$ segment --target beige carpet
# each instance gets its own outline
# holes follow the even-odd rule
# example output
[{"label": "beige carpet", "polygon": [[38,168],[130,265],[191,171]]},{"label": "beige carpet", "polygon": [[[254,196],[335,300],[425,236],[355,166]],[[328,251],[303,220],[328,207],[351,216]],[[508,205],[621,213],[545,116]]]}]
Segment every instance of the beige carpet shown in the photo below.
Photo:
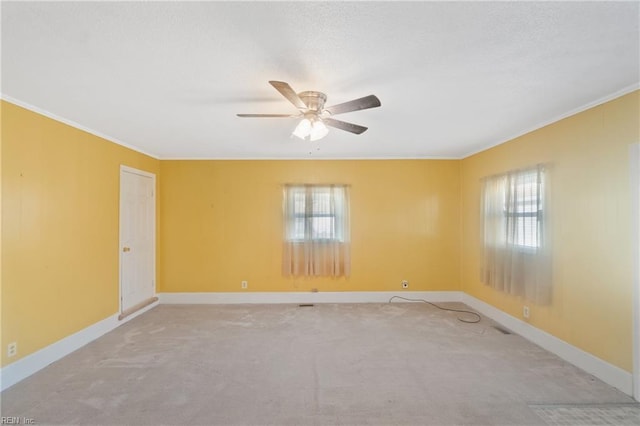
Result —
[{"label": "beige carpet", "polygon": [[[440,311],[423,303],[397,303],[389,304],[332,304],[301,307],[294,305],[159,306],[1,393],[2,415],[32,418],[37,424],[120,425],[264,425],[498,425],[607,424],[606,416],[598,423],[585,423],[584,411],[571,418],[571,409],[554,416],[553,408],[594,406],[639,409],[632,399],[517,335],[500,332],[487,318],[474,325],[457,321],[455,313]],[[460,309],[461,304],[445,304]]]}]

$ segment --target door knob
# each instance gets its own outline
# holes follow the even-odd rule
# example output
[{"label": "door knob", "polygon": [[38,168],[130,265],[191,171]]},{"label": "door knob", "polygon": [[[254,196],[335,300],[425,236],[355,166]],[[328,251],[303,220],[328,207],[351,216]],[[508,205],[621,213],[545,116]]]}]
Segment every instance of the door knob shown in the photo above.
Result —
[{"label": "door knob", "polygon": [[123,252],[130,252],[131,249],[128,247],[123,247]]}]

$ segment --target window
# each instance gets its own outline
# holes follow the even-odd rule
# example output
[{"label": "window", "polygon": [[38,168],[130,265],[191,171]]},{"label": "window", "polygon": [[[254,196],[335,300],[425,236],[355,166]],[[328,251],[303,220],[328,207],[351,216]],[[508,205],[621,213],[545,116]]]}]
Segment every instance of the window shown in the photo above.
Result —
[{"label": "window", "polygon": [[303,241],[308,239],[314,241],[343,241],[345,228],[344,224],[345,198],[345,186],[322,186],[304,185],[302,186],[290,186],[286,188],[287,195],[284,202],[291,204],[284,208],[288,215],[287,240],[292,241]]},{"label": "window", "polygon": [[506,175],[507,184],[504,196],[505,202],[504,211],[506,228],[505,232],[509,243],[522,248],[535,248],[540,247],[542,235],[543,219],[543,203],[544,197],[543,174],[536,169]]},{"label": "window", "polygon": [[349,194],[348,187],[344,185],[285,185],[284,190],[284,237],[283,272],[285,276],[348,276],[350,270],[349,217]]},{"label": "window", "polygon": [[548,243],[548,205],[545,194],[546,171],[542,164],[529,169],[513,171],[503,174],[484,178],[482,182],[482,204],[481,208],[482,226],[482,281],[499,290],[515,295],[522,296],[535,302],[544,303],[549,301],[551,296],[551,276],[550,247]]}]

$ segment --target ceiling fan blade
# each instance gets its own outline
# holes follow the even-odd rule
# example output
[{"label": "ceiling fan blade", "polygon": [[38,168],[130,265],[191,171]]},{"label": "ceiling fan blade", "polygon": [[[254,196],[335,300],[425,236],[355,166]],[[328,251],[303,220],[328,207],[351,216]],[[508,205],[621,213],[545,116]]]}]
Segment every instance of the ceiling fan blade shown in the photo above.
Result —
[{"label": "ceiling fan blade", "polygon": [[366,109],[373,108],[381,106],[380,100],[374,95],[370,95],[365,97],[329,107],[324,109],[334,115],[339,114],[345,113],[353,111]]},{"label": "ceiling fan blade", "polygon": [[291,87],[288,83],[284,82],[276,81],[269,81],[270,84],[277,90],[297,108],[301,110],[307,110],[307,106],[297,94]]},{"label": "ceiling fan blade", "polygon": [[323,118],[322,120],[326,125],[343,130],[356,134],[360,134],[366,131],[368,128],[366,127],[330,118]]},{"label": "ceiling fan blade", "polygon": [[235,114],[239,117],[252,118],[288,118],[297,117],[297,115],[285,114]]}]

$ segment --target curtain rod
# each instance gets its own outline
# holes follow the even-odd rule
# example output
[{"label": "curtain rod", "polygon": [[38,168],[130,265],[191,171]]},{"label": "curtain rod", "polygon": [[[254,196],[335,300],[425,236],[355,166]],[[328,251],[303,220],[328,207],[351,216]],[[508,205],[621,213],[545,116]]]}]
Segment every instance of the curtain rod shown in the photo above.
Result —
[{"label": "curtain rod", "polygon": [[529,171],[538,170],[541,166],[543,169],[549,167],[549,163],[537,163],[537,164],[520,168],[511,169],[503,172],[497,173],[490,175],[484,176],[479,179],[480,181],[484,180],[498,177],[505,176],[512,173],[519,173]]},{"label": "curtain rod", "polygon": [[305,183],[286,183],[282,186],[289,187],[295,187],[293,186],[302,187],[325,187],[329,186],[330,187],[334,186],[339,187],[351,187],[351,184],[346,184],[326,183],[327,184],[319,183],[315,183],[311,184]]}]

